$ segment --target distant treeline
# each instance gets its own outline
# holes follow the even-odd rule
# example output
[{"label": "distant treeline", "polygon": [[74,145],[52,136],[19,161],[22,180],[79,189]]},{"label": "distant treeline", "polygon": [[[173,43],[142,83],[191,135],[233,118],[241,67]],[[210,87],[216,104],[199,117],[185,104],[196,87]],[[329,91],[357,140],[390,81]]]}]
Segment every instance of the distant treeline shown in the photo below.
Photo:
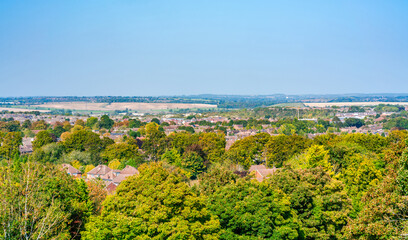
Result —
[{"label": "distant treeline", "polygon": [[77,101],[110,103],[119,102],[135,102],[158,103],[191,103],[212,104],[216,105],[220,108],[230,109],[263,107],[283,103],[312,102],[371,102],[375,101],[390,102],[404,102],[408,101],[408,94],[367,94],[345,95],[286,95],[282,94],[264,95],[221,95],[204,94],[200,95],[178,96],[93,96],[89,97],[83,96],[61,96],[39,97],[18,97],[0,98],[0,104],[5,105],[13,105],[11,104],[26,105],[41,104],[51,102],[79,102]]}]

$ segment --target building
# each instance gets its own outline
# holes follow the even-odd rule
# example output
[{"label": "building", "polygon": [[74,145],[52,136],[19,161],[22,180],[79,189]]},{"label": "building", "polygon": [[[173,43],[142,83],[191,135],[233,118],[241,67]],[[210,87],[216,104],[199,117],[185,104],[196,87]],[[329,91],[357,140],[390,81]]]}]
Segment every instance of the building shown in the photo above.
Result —
[{"label": "building", "polygon": [[249,170],[250,173],[254,174],[254,177],[260,182],[261,182],[265,179],[268,178],[276,172],[277,168],[268,168],[264,165],[252,165]]},{"label": "building", "polygon": [[82,172],[75,168],[69,164],[62,164],[62,169],[66,171],[68,175],[70,175],[76,178],[80,178],[82,176]]},{"label": "building", "polygon": [[112,169],[105,165],[98,165],[87,173],[87,177],[88,179],[103,178],[101,177],[112,171]]},{"label": "building", "polygon": [[120,172],[112,181],[115,185],[118,185],[124,180],[128,177],[139,174],[139,171],[135,168],[131,166],[128,165],[121,171]]}]

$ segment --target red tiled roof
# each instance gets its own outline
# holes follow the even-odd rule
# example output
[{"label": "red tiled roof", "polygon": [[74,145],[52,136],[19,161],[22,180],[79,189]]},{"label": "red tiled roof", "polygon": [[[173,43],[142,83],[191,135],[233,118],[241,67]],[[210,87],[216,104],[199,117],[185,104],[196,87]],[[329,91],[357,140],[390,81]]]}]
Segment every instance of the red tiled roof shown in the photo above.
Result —
[{"label": "red tiled roof", "polygon": [[117,187],[114,183],[110,182],[106,187],[106,190],[109,192],[107,193],[111,193],[115,191]]}]

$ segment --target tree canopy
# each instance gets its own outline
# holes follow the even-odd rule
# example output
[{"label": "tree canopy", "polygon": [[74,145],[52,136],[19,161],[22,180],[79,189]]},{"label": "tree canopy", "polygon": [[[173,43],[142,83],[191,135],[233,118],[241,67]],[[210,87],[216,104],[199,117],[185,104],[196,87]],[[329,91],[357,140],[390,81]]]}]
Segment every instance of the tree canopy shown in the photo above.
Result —
[{"label": "tree canopy", "polygon": [[164,169],[162,165],[158,163],[152,163],[150,166],[146,165],[139,167],[140,176],[129,178],[121,184],[114,195],[106,199],[100,216],[92,217],[90,221],[86,226],[86,231],[82,233],[84,239],[145,239],[149,238],[156,239],[218,239],[220,228],[219,220],[206,209],[203,198],[194,194],[187,184],[183,182],[181,176],[175,172]]}]

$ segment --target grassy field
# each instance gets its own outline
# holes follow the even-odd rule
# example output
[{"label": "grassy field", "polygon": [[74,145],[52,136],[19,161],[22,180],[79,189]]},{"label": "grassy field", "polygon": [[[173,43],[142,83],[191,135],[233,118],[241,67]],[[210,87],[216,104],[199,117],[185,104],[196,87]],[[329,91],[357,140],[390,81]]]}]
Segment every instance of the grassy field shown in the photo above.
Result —
[{"label": "grassy field", "polygon": [[296,108],[301,107],[299,108],[306,106],[302,103],[282,103],[278,104],[272,105],[272,107],[292,107]]},{"label": "grassy field", "polygon": [[304,103],[305,106],[312,107],[325,107],[340,106],[338,107],[345,106],[375,106],[380,104],[399,105],[407,106],[408,104],[408,102],[329,102],[325,103]]},{"label": "grassy field", "polygon": [[205,104],[197,104],[175,103],[140,103],[136,102],[132,103],[128,102],[114,103],[97,103],[75,102],[60,102],[58,103],[49,103],[38,105],[32,105],[32,107],[48,108],[53,109],[69,109],[74,110],[97,111],[108,111],[121,110],[146,111],[165,110],[176,109],[189,109],[193,108],[198,109],[207,108],[217,108],[217,105]]}]

